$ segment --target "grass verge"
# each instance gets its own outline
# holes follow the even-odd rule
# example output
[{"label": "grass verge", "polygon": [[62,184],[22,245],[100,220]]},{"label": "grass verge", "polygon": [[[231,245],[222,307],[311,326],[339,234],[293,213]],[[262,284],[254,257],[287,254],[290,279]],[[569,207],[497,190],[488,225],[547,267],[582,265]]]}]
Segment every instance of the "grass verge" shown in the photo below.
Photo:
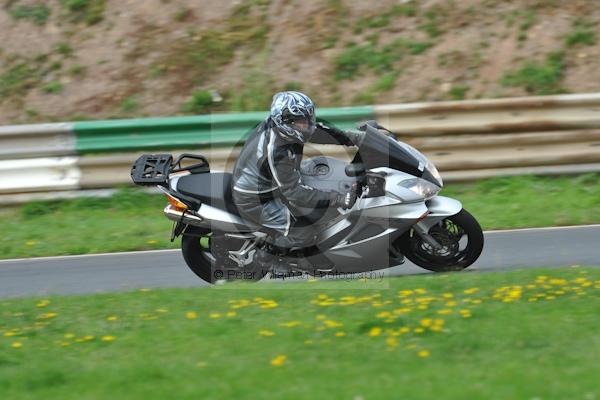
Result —
[{"label": "grass verge", "polygon": [[[154,196],[132,189],[124,189],[110,199],[83,199],[54,202],[32,203],[16,208],[0,211],[0,223],[4,229],[0,240],[1,258],[9,258],[173,248],[177,248],[180,244],[169,242],[171,223],[161,214],[166,202],[163,196]],[[537,177],[529,176],[491,179],[469,184],[450,184],[442,190],[441,195],[456,198],[478,219],[484,229],[515,228],[600,223],[600,174],[588,174],[575,177]]]},{"label": "grass verge", "polygon": [[382,281],[323,281],[291,283],[228,284],[210,289],[143,290],[120,294],[0,300],[0,393],[4,399],[57,398],[65,399],[98,398],[156,399],[171,398],[323,398],[375,399],[404,398],[417,399],[598,398],[600,390],[597,384],[600,341],[598,314],[600,310],[600,269],[573,268],[486,273],[460,273],[394,278]]}]

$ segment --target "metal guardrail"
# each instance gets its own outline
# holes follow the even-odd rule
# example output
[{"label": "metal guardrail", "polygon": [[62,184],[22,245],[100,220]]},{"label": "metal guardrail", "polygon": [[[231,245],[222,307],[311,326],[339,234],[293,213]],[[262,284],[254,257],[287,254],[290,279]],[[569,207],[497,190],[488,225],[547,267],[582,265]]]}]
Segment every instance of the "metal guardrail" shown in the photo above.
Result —
[{"label": "metal guardrail", "polygon": [[[447,182],[519,174],[564,174],[600,171],[600,93],[589,94],[429,103],[324,109],[317,110],[318,116],[346,129],[353,127],[356,121],[373,118],[400,134],[403,139],[423,151],[437,164]],[[265,112],[233,114],[217,114],[192,117],[156,118],[12,126],[0,127],[0,193],[4,199],[25,198],[18,193],[63,190],[65,194],[73,189],[88,189],[107,188],[129,183],[129,166],[138,153],[132,152],[183,149],[199,151],[207,155],[214,169],[229,169],[235,159],[234,144],[241,144],[248,130],[265,117]],[[318,151],[344,156],[338,146],[322,146]],[[43,156],[63,156],[55,158],[34,159]]]},{"label": "metal guardrail", "polygon": [[[143,149],[169,149],[186,147],[231,146],[242,143],[247,133],[268,115],[264,112],[233,114],[217,114],[189,117],[157,118],[84,122],[74,123],[74,130],[77,136],[77,152],[81,154],[97,152],[131,151]],[[318,110],[318,116],[346,129],[353,127],[358,120],[373,118],[373,107],[348,107],[346,108],[331,108]]]},{"label": "metal guardrail", "polygon": [[73,123],[54,123],[50,124],[24,125],[5,126],[0,128],[0,159],[21,159],[33,157],[70,155],[75,154],[76,137],[73,131]]}]

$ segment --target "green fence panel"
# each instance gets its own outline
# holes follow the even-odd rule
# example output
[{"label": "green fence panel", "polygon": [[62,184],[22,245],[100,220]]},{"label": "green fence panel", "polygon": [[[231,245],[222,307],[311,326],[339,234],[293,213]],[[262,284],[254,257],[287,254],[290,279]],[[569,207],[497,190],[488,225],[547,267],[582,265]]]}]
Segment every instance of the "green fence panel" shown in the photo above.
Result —
[{"label": "green fence panel", "polygon": [[[266,112],[249,112],[245,113],[216,114],[185,117],[155,118],[75,122],[74,128],[77,138],[76,148],[78,153],[96,153],[105,152],[181,148],[196,148],[212,146],[233,146],[242,142],[248,132],[268,115]],[[362,107],[330,108],[317,110],[317,116],[332,123],[342,129],[354,128],[356,121],[373,118],[374,113],[372,107]]]}]

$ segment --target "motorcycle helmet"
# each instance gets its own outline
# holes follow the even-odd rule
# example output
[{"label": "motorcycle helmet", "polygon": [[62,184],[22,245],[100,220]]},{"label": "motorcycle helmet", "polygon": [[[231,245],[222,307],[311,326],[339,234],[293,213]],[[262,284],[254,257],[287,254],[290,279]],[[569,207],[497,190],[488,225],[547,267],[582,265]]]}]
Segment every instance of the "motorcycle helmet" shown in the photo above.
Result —
[{"label": "motorcycle helmet", "polygon": [[277,92],[273,97],[270,114],[272,122],[276,128],[275,131],[286,140],[294,142],[304,143],[308,142],[315,130],[316,126],[315,107],[311,99],[303,93],[294,91]]}]

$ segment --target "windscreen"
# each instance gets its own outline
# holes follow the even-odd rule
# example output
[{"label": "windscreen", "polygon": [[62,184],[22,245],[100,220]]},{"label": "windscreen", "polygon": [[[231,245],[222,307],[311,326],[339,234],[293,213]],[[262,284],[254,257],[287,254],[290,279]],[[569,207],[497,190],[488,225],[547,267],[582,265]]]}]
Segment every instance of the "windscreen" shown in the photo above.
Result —
[{"label": "windscreen", "polygon": [[365,137],[360,146],[358,153],[358,157],[368,170],[379,167],[386,167],[405,172],[418,177],[423,176],[423,165],[421,165],[421,170],[419,170],[420,161],[406,149],[391,138],[381,133],[374,129],[366,129]]}]

